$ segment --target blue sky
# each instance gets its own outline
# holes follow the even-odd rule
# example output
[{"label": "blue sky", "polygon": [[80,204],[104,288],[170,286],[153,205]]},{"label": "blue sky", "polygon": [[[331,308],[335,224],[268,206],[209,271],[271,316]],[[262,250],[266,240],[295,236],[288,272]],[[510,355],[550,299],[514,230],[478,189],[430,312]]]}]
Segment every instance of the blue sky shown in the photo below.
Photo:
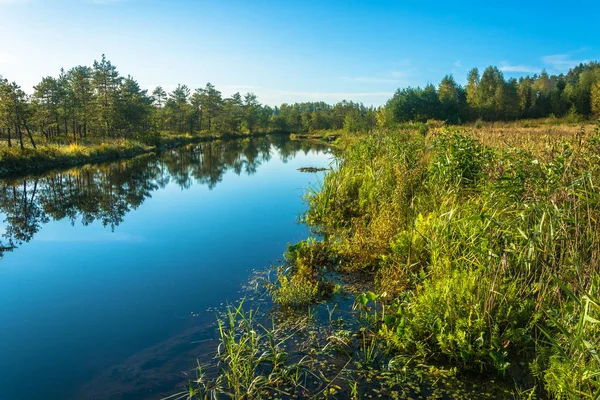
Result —
[{"label": "blue sky", "polygon": [[437,84],[446,73],[453,73],[458,82],[464,83],[469,68],[498,65],[510,78],[547,69],[551,73],[565,72],[579,62],[600,59],[600,35],[596,21],[600,13],[600,1],[585,0],[567,3],[554,1],[453,2],[437,0],[423,1],[350,1],[310,1],[96,0],[0,0],[0,74],[19,83],[28,91],[45,75],[57,75],[60,68],[82,64],[89,65],[104,52],[124,75],[131,74],[147,89],[161,84],[167,91],[182,82],[193,88],[204,86],[209,80],[226,95],[239,91],[256,93],[262,102],[273,105],[285,102],[323,100],[331,103],[346,99],[376,105],[383,104],[398,87]]}]

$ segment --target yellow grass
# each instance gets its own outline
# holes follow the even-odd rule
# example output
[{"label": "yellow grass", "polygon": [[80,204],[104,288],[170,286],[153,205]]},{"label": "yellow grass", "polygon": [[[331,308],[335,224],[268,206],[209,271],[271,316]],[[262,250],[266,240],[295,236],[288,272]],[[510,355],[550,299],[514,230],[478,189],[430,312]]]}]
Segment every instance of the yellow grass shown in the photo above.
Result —
[{"label": "yellow grass", "polygon": [[465,126],[450,126],[449,130],[458,131],[479,140],[483,144],[498,149],[516,148],[530,152],[544,158],[551,157],[558,149],[562,142],[578,142],[583,143],[594,131],[596,124],[589,121],[582,123],[556,123],[557,119],[528,120],[512,122],[481,123],[477,125],[473,124]]}]

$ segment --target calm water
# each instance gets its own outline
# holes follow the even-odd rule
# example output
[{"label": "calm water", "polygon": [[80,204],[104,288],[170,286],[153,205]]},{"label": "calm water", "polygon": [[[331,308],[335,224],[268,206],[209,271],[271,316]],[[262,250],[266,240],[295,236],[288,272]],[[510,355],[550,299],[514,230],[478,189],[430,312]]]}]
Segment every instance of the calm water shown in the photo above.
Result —
[{"label": "calm water", "polygon": [[150,155],[128,160],[0,182],[0,228],[3,253],[0,264],[0,399],[54,399],[157,398],[176,389],[185,379],[184,371],[192,369],[197,356],[214,350],[214,307],[238,299],[241,285],[247,282],[251,269],[259,269],[280,258],[288,243],[306,238],[306,228],[295,223],[303,207],[302,196],[305,188],[319,177],[296,171],[301,166],[328,166],[332,158],[326,148],[281,137],[248,140],[206,143],[170,151],[160,156]]}]

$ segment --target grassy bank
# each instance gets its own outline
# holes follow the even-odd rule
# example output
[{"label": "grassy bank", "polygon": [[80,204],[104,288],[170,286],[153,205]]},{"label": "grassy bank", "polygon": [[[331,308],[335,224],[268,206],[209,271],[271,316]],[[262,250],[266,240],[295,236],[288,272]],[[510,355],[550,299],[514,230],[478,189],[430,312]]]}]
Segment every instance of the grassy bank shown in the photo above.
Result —
[{"label": "grassy bank", "polygon": [[187,134],[176,134],[164,133],[143,141],[132,139],[110,139],[106,140],[88,139],[83,139],[74,144],[38,144],[36,149],[28,145],[22,150],[17,146],[9,147],[4,143],[0,148],[0,177],[37,171],[38,172],[53,168],[74,166],[89,163],[107,161],[123,158],[129,158],[137,155],[198,142],[222,139],[244,138],[265,135],[261,133],[251,135],[245,134],[236,134],[216,133]]},{"label": "grassy bank", "polygon": [[[238,133],[220,133],[203,131],[195,134],[185,134],[164,132],[141,140],[133,139],[102,139],[88,138],[80,139],[77,143],[51,144],[38,143],[36,150],[27,141],[22,151],[15,142],[11,148],[4,143],[0,144],[0,177],[61,167],[68,167],[93,162],[109,161],[115,159],[132,157],[141,154],[191,143],[221,139],[231,139],[265,135],[265,133],[246,134]],[[443,128],[459,131],[479,139],[482,143],[492,146],[504,146],[508,144],[528,150],[549,149],[558,138],[570,139],[583,129],[590,130],[590,125],[579,121],[567,121],[563,119],[548,118],[502,123],[477,122],[467,125],[447,127],[441,122],[435,121],[428,123],[404,124],[394,129],[398,131],[438,131]],[[342,130],[317,130],[306,133],[289,135],[294,140],[312,140],[330,143],[337,139],[336,147],[345,147],[361,135],[346,133]],[[537,137],[535,141],[530,140],[533,136]],[[531,149],[526,146],[535,147]]]},{"label": "grassy bank", "polygon": [[[372,277],[372,288],[394,310],[381,320],[376,335],[391,353],[411,355],[425,363],[433,362],[515,381],[518,390],[544,397],[563,398],[597,398],[600,388],[600,360],[595,350],[600,346],[600,301],[598,297],[600,272],[600,129],[582,125],[562,127],[462,127],[459,131],[445,128],[428,131],[390,133],[358,138],[345,149],[340,167],[328,175],[321,189],[311,194],[306,222],[324,236],[328,255],[338,260],[337,268],[348,273],[362,273]],[[562,134],[540,133],[547,129],[561,130]]]},{"label": "grassy bank", "polygon": [[336,130],[315,130],[305,133],[298,133],[290,135],[293,140],[314,140],[331,142],[336,139],[345,134],[344,130],[338,129]]},{"label": "grassy bank", "polygon": [[[270,327],[261,322],[247,323],[253,312],[231,307],[221,323],[221,346],[209,378],[202,374],[179,398],[206,398],[223,394],[241,398],[515,398],[597,399],[600,392],[600,297],[600,126],[579,123],[555,125],[550,119],[508,124],[477,124],[449,127],[437,123],[407,124],[394,130],[366,135],[342,135],[335,144],[341,150],[338,167],[328,173],[322,183],[308,191],[305,221],[319,239],[309,239],[289,247],[285,262],[265,285],[279,310]],[[292,330],[282,330],[275,320],[294,321]],[[289,317],[291,309],[302,317]],[[346,305],[339,298],[350,298]]]}]

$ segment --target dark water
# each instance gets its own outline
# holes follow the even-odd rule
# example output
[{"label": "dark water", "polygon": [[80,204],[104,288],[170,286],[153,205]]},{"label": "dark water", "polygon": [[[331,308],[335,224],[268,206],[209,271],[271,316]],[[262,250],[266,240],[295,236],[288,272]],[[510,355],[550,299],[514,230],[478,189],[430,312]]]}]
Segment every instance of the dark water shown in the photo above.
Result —
[{"label": "dark water", "polygon": [[302,196],[306,187],[320,178],[316,175],[298,172],[298,167],[330,165],[331,156],[325,147],[278,137],[206,143],[170,151],[160,156],[150,155],[133,159],[22,178],[0,181],[0,228],[3,253],[0,264],[0,399],[153,399],[171,393],[185,381],[185,372],[193,368],[197,356],[214,350],[214,312],[208,310],[238,298],[241,285],[247,281],[251,270],[263,267],[280,258],[287,245],[307,236],[306,228],[295,223],[303,207]]}]

